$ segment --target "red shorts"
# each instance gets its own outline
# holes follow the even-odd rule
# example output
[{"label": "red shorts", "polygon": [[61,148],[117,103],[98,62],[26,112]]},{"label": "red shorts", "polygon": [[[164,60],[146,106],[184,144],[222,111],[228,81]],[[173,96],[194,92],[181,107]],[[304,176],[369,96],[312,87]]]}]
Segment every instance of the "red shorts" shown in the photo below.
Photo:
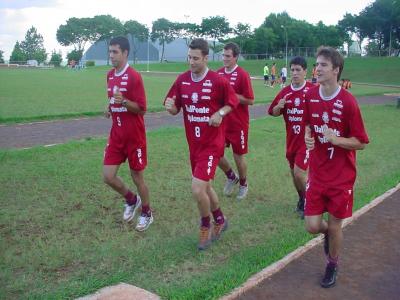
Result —
[{"label": "red shorts", "polygon": [[286,153],[286,157],[288,161],[291,170],[292,169],[293,169],[295,165],[304,171],[308,169],[309,161],[309,152],[307,151],[305,152],[298,152]]},{"label": "red shorts", "polygon": [[218,165],[220,157],[211,154],[208,156],[204,156],[198,157],[190,156],[191,167],[192,171],[192,176],[198,179],[205,181],[213,180],[215,175],[216,169]]},{"label": "red shorts", "polygon": [[352,187],[328,187],[324,185],[316,183],[312,183],[309,181],[306,188],[305,211],[305,215],[308,216],[320,215],[327,212],[339,219],[344,219],[352,216],[353,198],[353,191]]},{"label": "red shorts", "polygon": [[104,156],[103,165],[119,165],[123,163],[128,159],[130,169],[137,171],[144,170],[147,165],[147,152],[146,145],[142,146],[137,145],[133,144],[125,144],[124,146],[118,145],[110,140],[106,147],[104,151]]},{"label": "red shorts", "polygon": [[248,132],[249,128],[248,127],[237,130],[234,130],[226,131],[225,136],[225,143],[226,147],[232,146],[233,153],[240,155],[247,154],[248,152]]}]

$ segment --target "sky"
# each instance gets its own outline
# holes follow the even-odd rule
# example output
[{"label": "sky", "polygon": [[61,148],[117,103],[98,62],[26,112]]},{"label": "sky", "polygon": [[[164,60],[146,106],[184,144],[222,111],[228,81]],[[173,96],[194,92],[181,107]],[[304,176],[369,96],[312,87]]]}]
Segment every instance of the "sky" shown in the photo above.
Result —
[{"label": "sky", "polygon": [[104,0],[0,0],[0,50],[4,51],[3,59],[8,60],[16,42],[24,40],[26,33],[30,27],[34,26],[44,39],[44,47],[48,53],[61,50],[64,56],[72,47],[62,47],[57,41],[56,33],[59,26],[66,23],[69,18],[93,17],[97,15],[108,14],[119,19],[123,22],[134,20],[146,25],[151,30],[152,22],[160,18],[165,18],[174,22],[188,22],[200,24],[202,19],[217,15],[226,17],[232,27],[239,22],[250,24],[252,29],[259,27],[270,13],[280,13],[285,11],[293,18],[315,24],[321,21],[326,25],[335,25],[346,13],[359,14],[361,10],[373,2],[372,0],[302,0],[298,1],[292,0],[254,0],[242,1],[210,0],[195,1],[159,0],[116,0],[112,1]]}]

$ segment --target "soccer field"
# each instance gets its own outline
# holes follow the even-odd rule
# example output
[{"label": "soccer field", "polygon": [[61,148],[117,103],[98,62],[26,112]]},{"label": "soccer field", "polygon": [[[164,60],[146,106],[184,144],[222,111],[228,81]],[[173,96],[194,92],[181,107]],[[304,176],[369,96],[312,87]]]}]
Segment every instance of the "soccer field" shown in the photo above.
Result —
[{"label": "soccer field", "polygon": [[[0,123],[11,122],[21,122],[61,118],[70,118],[84,115],[88,116],[101,115],[107,103],[105,78],[108,67],[94,67],[78,71],[63,68],[57,69],[0,69]],[[400,85],[400,59],[390,59],[359,58],[346,60],[346,67],[343,76],[349,78],[354,82],[362,82]],[[163,111],[162,102],[177,74],[156,73],[156,72],[177,72],[187,70],[187,65],[182,63],[151,64],[151,71],[155,71],[155,73],[142,73],[145,85],[149,111]],[[262,80],[252,80],[255,96],[255,103],[266,103],[271,102],[280,88],[264,88]],[[394,88],[354,85],[351,91],[356,96],[381,94],[385,92],[398,93],[400,88]],[[261,76],[261,71],[264,61],[242,61],[241,64],[253,75]],[[212,62],[210,67],[215,69],[221,66],[221,62]],[[141,70],[145,71],[147,66],[142,64],[134,66]],[[313,60],[309,60],[310,65]]]},{"label": "soccer field", "polygon": [[[38,147],[26,150],[0,151],[1,166],[0,179],[1,192],[0,231],[1,271],[0,299],[69,299],[91,293],[102,287],[123,281],[149,290],[158,294],[164,299],[216,299],[242,283],[251,275],[302,245],[313,237],[305,232],[303,223],[294,212],[297,199],[284,156],[285,133],[282,119],[268,117],[251,122],[249,165],[249,179],[250,191],[247,200],[240,202],[221,196],[223,176],[218,170],[215,182],[216,189],[221,198],[222,207],[230,221],[230,228],[220,241],[204,252],[197,251],[198,212],[190,192],[190,172],[186,142],[183,129],[165,128],[148,133],[149,166],[145,174],[149,186],[155,221],[148,231],[140,233],[122,222],[122,199],[102,183],[101,176],[103,148],[107,140],[99,139],[73,142],[48,148]],[[355,209],[360,208],[376,196],[397,184],[400,177],[399,139],[393,138],[393,127],[398,126],[399,110],[392,105],[361,106],[371,143],[358,154],[358,178],[355,191]],[[123,164],[121,175],[126,182],[130,182],[127,166]]]}]

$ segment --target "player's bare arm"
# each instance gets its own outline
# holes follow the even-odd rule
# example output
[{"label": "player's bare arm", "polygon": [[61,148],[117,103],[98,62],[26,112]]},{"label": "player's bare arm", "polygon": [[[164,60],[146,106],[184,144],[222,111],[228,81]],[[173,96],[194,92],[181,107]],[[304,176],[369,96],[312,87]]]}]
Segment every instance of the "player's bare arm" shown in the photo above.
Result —
[{"label": "player's bare arm", "polygon": [[272,110],[272,115],[274,116],[278,116],[282,114],[281,110],[283,109],[286,102],[286,99],[284,98],[282,98],[278,103]]},{"label": "player's bare arm", "polygon": [[347,150],[362,150],[365,148],[365,144],[360,142],[357,138],[353,137],[348,138],[336,136],[336,135],[333,129],[329,128],[327,128],[323,133],[323,134],[329,142],[333,145],[343,148]]},{"label": "player's bare arm", "polygon": [[240,94],[236,94],[237,97],[240,103],[240,104],[247,105],[253,105],[254,103],[254,99],[251,99],[247,98]]},{"label": "player's bare arm", "polygon": [[173,98],[167,97],[164,104],[166,109],[171,115],[175,115],[179,112],[175,104],[175,100],[176,98],[175,96],[171,97]]},{"label": "player's bare arm", "polygon": [[104,117],[108,119],[111,117],[111,114],[109,106],[107,105],[105,108],[104,113]]},{"label": "player's bare arm", "polygon": [[219,127],[222,122],[224,116],[230,113],[232,110],[231,106],[227,105],[226,105],[220,109],[220,110],[216,112],[211,116],[209,121],[209,125],[215,127]]},{"label": "player's bare arm", "polygon": [[311,133],[311,129],[309,125],[305,126],[305,143],[308,150],[313,150],[315,145],[315,141],[314,137],[312,137]]}]

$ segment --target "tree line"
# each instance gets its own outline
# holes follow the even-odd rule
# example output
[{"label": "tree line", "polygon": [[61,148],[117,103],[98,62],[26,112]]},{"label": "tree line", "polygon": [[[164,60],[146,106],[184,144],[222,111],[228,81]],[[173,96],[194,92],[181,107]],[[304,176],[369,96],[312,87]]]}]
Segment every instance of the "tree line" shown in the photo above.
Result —
[{"label": "tree line", "polygon": [[[217,54],[221,49],[221,44],[230,41],[236,42],[242,48],[242,53],[260,55],[282,52],[286,45],[291,48],[296,47],[310,47],[314,48],[320,45],[327,45],[339,48],[346,42],[349,46],[355,37],[361,50],[361,45],[367,38],[368,44],[366,49],[369,55],[373,55],[385,49],[390,56],[393,49],[400,49],[400,0],[377,0],[365,8],[357,15],[345,14],[338,24],[327,26],[321,21],[314,25],[302,20],[298,20],[291,17],[285,12],[268,15],[260,26],[252,31],[250,24],[239,23],[232,27],[224,16],[215,16],[203,18],[201,24],[173,22],[164,18],[160,18],[153,22],[151,30],[145,25],[133,20],[122,22],[118,19],[109,15],[101,15],[90,18],[69,18],[65,24],[59,26],[56,36],[60,46],[73,46],[73,50],[67,55],[67,59],[79,61],[84,53],[86,44],[101,41],[108,43],[112,37],[119,35],[133,35],[131,45],[134,61],[139,47],[137,41],[145,41],[149,39],[154,42],[158,41],[161,47],[160,61],[164,61],[164,53],[165,45],[178,38],[183,38],[188,45],[192,39],[198,37],[203,37],[210,40],[210,48]],[[28,30],[24,41],[16,43],[9,61],[22,61],[33,59],[43,63],[47,58],[47,54],[43,46],[43,38],[33,27]],[[50,61],[56,64],[62,61],[60,52],[53,50]],[[2,51],[0,51],[0,62],[2,58]]]}]

